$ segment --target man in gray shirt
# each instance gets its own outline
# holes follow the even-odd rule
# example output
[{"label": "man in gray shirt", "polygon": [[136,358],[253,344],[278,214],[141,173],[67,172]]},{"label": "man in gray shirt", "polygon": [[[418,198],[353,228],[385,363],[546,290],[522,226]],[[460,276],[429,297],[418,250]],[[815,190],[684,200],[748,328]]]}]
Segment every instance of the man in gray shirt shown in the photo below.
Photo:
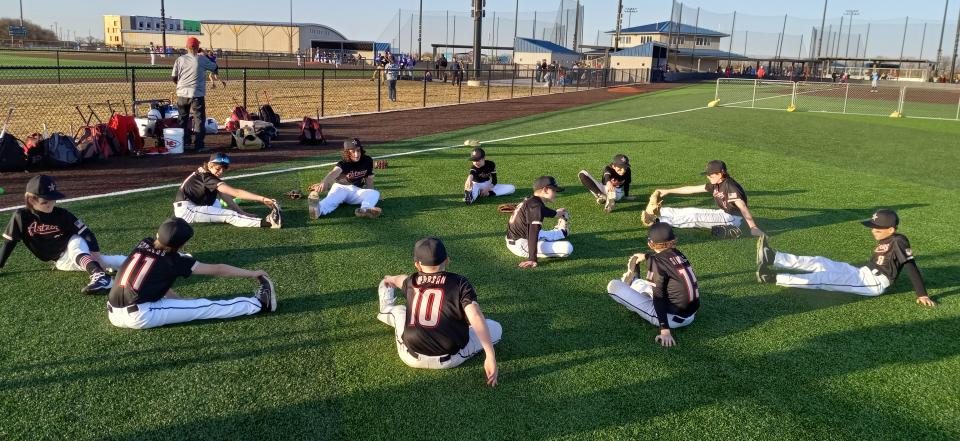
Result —
[{"label": "man in gray shirt", "polygon": [[205,107],[206,71],[216,74],[218,68],[216,63],[206,56],[199,54],[199,40],[191,36],[187,41],[187,53],[181,56],[175,61],[172,72],[172,79],[176,84],[177,102],[181,126],[184,130],[184,145],[191,145],[188,124],[191,111],[194,118],[192,130],[195,136],[194,151],[199,152],[204,151],[205,123],[206,118]]}]

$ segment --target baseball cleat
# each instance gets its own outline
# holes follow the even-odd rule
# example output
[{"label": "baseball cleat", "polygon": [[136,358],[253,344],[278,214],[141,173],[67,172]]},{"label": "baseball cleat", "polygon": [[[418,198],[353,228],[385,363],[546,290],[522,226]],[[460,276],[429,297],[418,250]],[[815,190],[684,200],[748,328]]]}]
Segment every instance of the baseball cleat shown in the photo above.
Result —
[{"label": "baseball cleat", "polygon": [[359,208],[355,210],[355,215],[358,217],[363,217],[367,218],[374,219],[378,218],[382,213],[382,209],[378,207],[370,207],[372,208],[365,209]]},{"label": "baseball cleat", "polygon": [[607,198],[604,208],[605,213],[610,213],[613,211],[615,204],[615,200],[612,198]]},{"label": "baseball cleat", "polygon": [[596,203],[599,205],[605,205],[606,203],[606,197],[602,196],[597,196],[596,199]]},{"label": "baseball cleat", "polygon": [[100,272],[98,273],[91,274],[90,278],[90,282],[87,286],[83,288],[82,293],[87,294],[95,294],[104,293],[110,290],[113,286],[113,279],[105,273]]},{"label": "baseball cleat", "polygon": [[711,227],[711,235],[716,239],[734,239],[738,238],[742,236],[742,232],[740,228],[730,225],[719,225]]},{"label": "baseball cleat", "polygon": [[464,202],[469,205],[472,204],[473,200],[472,191],[465,190],[464,193]]},{"label": "baseball cleat", "polygon": [[776,252],[768,246],[768,236],[764,234],[759,237],[757,241],[757,255],[756,262],[758,269],[766,269],[772,264],[775,258]]},{"label": "baseball cleat", "polygon": [[776,273],[766,268],[761,268],[756,272],[757,282],[763,284],[776,284]]},{"label": "baseball cleat", "polygon": [[254,297],[260,301],[261,307],[260,313],[274,312],[277,308],[277,300],[275,288],[272,282],[268,277],[261,276],[257,278],[260,285],[255,292]]},{"label": "baseball cleat", "polygon": [[267,220],[270,225],[272,229],[280,229],[282,226],[282,214],[281,209],[278,203],[274,200],[274,207],[269,214]]},{"label": "baseball cleat", "polygon": [[641,214],[641,222],[645,227],[649,227],[656,223],[658,220],[657,216],[647,211],[643,211]]}]

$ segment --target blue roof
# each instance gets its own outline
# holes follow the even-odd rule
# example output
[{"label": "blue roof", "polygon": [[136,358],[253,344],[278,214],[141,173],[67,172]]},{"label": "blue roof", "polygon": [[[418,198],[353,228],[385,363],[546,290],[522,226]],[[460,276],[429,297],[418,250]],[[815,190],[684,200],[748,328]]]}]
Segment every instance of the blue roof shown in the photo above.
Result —
[{"label": "blue roof", "polygon": [[[713,49],[700,49],[680,48],[679,50],[671,49],[680,57],[688,57],[692,55],[701,58],[709,58],[743,60],[748,58],[742,55],[725,51]],[[653,57],[654,45],[664,49],[664,55],[665,57],[666,45],[658,42],[649,42],[641,45],[628,48],[611,54],[611,56]]]},{"label": "blue roof", "polygon": [[[638,34],[655,33],[666,34],[670,33],[671,24],[673,24],[673,32],[685,35],[725,37],[730,35],[721,32],[689,25],[685,24],[679,24],[679,28],[676,22],[665,21],[621,29],[621,34]],[[606,33],[615,33],[615,31],[609,31]]]},{"label": "blue roof", "polygon": [[655,45],[665,49],[667,45],[657,42],[648,42],[641,45],[630,47],[611,54],[611,56],[626,56],[649,57],[653,57],[653,48]]},{"label": "blue roof", "polygon": [[715,49],[698,49],[694,50],[689,48],[681,48],[677,51],[677,56],[682,57],[687,57],[692,55],[696,57],[725,59],[740,60],[752,59],[743,55]]},{"label": "blue roof", "polygon": [[551,53],[557,53],[580,56],[581,54],[572,50],[548,41],[517,37],[514,44],[514,48],[515,52]]}]

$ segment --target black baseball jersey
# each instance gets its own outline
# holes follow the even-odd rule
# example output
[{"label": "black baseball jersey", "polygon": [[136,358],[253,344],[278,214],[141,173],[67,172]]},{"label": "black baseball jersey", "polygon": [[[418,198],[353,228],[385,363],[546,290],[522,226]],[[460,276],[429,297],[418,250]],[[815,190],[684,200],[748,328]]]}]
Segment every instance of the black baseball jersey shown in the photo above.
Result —
[{"label": "black baseball jersey", "polygon": [[477,300],[475,289],[464,276],[448,272],[427,274],[418,272],[411,275],[404,281],[402,289],[406,297],[407,306],[405,327],[402,336],[402,341],[406,347],[419,354],[430,356],[439,356],[453,354],[465,347],[469,339],[469,323],[464,309]]},{"label": "black baseball jersey", "polygon": [[489,160],[484,160],[484,165],[480,167],[471,166],[469,174],[473,177],[473,182],[478,183],[485,182],[492,179],[495,186],[496,184],[496,166],[494,162]]},{"label": "black baseball jersey", "polygon": [[122,266],[114,285],[109,294],[109,303],[115,307],[122,307],[130,305],[157,301],[163,298],[172,286],[177,277],[189,277],[195,268],[197,262],[194,258],[175,252],[162,251],[153,248],[153,238],[144,238],[132,251]]},{"label": "black baseball jersey", "polygon": [[888,278],[891,283],[897,278],[905,263],[914,259],[911,247],[907,237],[899,233],[895,233],[889,237],[878,242],[871,259],[867,264],[869,268],[877,270]]},{"label": "black baseball jersey", "polygon": [[201,166],[185,179],[179,188],[174,202],[189,201],[198,206],[212,206],[218,197],[219,193],[217,189],[222,180]]},{"label": "black baseball jersey", "polygon": [[625,168],[622,175],[617,173],[611,165],[605,167],[602,177],[602,183],[605,184],[614,179],[616,187],[622,188],[624,196],[629,196],[629,189],[631,182],[631,168]]},{"label": "black baseball jersey", "polygon": [[699,298],[698,281],[687,258],[678,249],[669,249],[658,253],[648,254],[647,265],[648,271],[646,279],[655,285],[653,289],[654,305],[661,328],[665,329],[669,327],[667,313],[684,317],[688,317],[696,312],[699,306]]},{"label": "black baseball jersey", "polygon": [[[537,225],[542,227],[542,222],[545,217],[555,217],[557,212],[547,207],[538,196],[533,196],[523,200],[516,208],[512,215],[508,224],[507,234],[507,238],[512,240],[528,238],[531,225]],[[530,248],[537,249],[532,244]]]},{"label": "black baseball jersey", "polygon": [[367,176],[374,176],[373,167],[373,161],[371,157],[366,155],[361,155],[360,159],[355,162],[341,160],[335,165],[341,169],[341,173],[337,178],[335,182],[344,185],[353,185],[362,188],[364,187]]},{"label": "black baseball jersey", "polygon": [[53,212],[47,213],[21,208],[15,211],[8,224],[3,234],[5,241],[0,252],[0,267],[2,267],[18,242],[23,241],[25,246],[39,259],[43,261],[55,261],[66,251],[69,240],[74,235],[78,235],[87,241],[91,252],[99,252],[99,245],[92,231],[79,219],[66,209],[59,207],[54,207]]},{"label": "black baseball jersey", "polygon": [[729,214],[737,216],[743,216],[740,210],[732,201],[741,200],[745,205],[747,202],[747,197],[744,190],[741,185],[732,178],[728,176],[720,183],[715,185],[708,183],[704,187],[706,191],[711,192],[716,203],[719,208]]}]

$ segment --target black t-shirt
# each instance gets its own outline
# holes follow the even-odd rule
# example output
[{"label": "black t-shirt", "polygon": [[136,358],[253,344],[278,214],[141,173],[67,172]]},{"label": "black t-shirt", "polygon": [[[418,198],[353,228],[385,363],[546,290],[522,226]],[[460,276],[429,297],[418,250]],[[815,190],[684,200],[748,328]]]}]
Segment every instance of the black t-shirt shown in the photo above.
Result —
[{"label": "black t-shirt", "polygon": [[374,176],[373,167],[373,161],[371,157],[366,155],[361,155],[360,159],[354,162],[343,160],[336,163],[336,167],[341,168],[341,173],[337,178],[335,182],[344,185],[353,185],[361,188],[365,185],[365,181],[368,176]]},{"label": "black t-shirt", "polygon": [[897,278],[905,263],[914,259],[911,247],[907,237],[899,233],[895,233],[889,237],[878,242],[871,259],[867,264],[868,268],[875,269],[887,276],[891,283]]},{"label": "black t-shirt", "polygon": [[629,189],[631,181],[631,168],[625,168],[622,175],[617,173],[611,165],[605,167],[602,178],[602,183],[605,185],[608,181],[615,180],[614,185],[622,189],[625,197],[629,195]]},{"label": "black t-shirt", "polygon": [[198,206],[208,206],[213,205],[217,198],[219,193],[217,188],[222,181],[212,173],[201,167],[186,178],[180,186],[176,196],[175,202],[189,201]]},{"label": "black t-shirt", "polygon": [[153,238],[145,238],[136,246],[125,261],[118,274],[114,285],[109,294],[109,303],[115,307],[122,307],[130,305],[157,301],[163,298],[172,286],[177,277],[190,277],[197,263],[194,258],[182,255],[177,252],[166,252],[153,248]]},{"label": "black t-shirt", "polygon": [[[530,226],[534,224],[541,225],[544,217],[555,217],[557,212],[547,207],[540,198],[536,196],[532,196],[523,200],[516,208],[512,214],[508,224],[507,235],[507,239],[514,240],[528,238]],[[537,249],[535,245],[527,245],[532,249]]]},{"label": "black t-shirt", "polygon": [[0,267],[2,267],[17,242],[22,241],[27,248],[39,259],[43,261],[55,261],[65,252],[70,238],[74,235],[79,235],[87,241],[91,252],[99,252],[99,247],[94,235],[85,224],[70,212],[60,207],[55,207],[51,213],[36,212],[23,208],[16,210],[10,220],[2,236],[6,241],[0,254]]},{"label": "black t-shirt", "polygon": [[719,208],[729,214],[737,216],[743,216],[738,207],[732,202],[741,199],[745,205],[747,202],[747,197],[744,190],[741,185],[732,178],[728,176],[720,183],[715,185],[708,183],[704,187],[706,191],[711,192],[716,203]]},{"label": "black t-shirt", "polygon": [[484,165],[480,167],[471,166],[469,174],[473,177],[473,181],[476,183],[486,182],[496,175],[496,166],[494,162],[489,160],[484,160]]},{"label": "black t-shirt", "polygon": [[654,305],[661,328],[668,328],[667,314],[672,314],[684,317],[688,317],[696,312],[699,306],[699,298],[698,281],[687,258],[678,249],[670,249],[657,253],[648,254],[647,265],[648,270],[647,280],[654,284]]},{"label": "black t-shirt", "polygon": [[454,273],[446,272],[427,274],[417,272],[411,275],[404,282],[402,289],[406,297],[407,310],[406,315],[406,323],[402,336],[402,340],[405,346],[417,353],[429,356],[439,356],[453,354],[465,347],[469,339],[469,323],[464,309],[477,300],[475,289],[465,277]]}]

